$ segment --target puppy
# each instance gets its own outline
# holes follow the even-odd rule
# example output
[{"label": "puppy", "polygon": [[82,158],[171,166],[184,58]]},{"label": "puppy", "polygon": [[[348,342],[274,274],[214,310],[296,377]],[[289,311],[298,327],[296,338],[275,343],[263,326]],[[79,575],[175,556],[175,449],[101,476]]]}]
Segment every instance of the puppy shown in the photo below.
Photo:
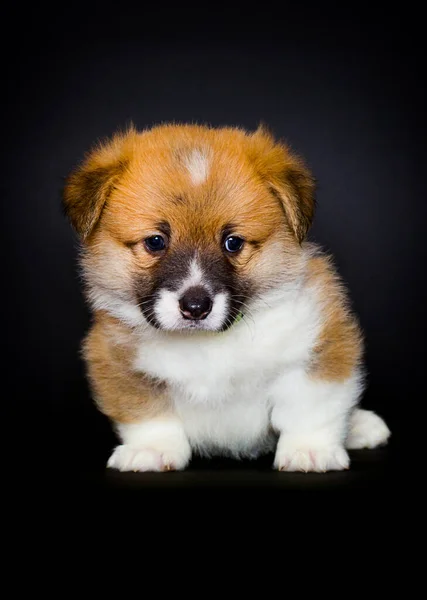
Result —
[{"label": "puppy", "polygon": [[302,160],[262,128],[251,134],[236,128],[164,125],[139,133],[132,128],[95,148],[68,178],[64,194],[65,211],[82,241],[81,264],[87,298],[93,310],[93,323],[82,347],[93,396],[100,410],[111,420],[122,443],[114,449],[107,466],[124,471],[164,471],[185,469],[193,454],[255,458],[264,452],[275,451],[274,468],[283,471],[325,471],[349,468],[348,449],[383,445],[391,434],[382,419],[372,412],[357,408],[363,388],[362,338],[358,323],[350,310],[345,290],[329,258],[305,239],[314,216],[314,180]]}]

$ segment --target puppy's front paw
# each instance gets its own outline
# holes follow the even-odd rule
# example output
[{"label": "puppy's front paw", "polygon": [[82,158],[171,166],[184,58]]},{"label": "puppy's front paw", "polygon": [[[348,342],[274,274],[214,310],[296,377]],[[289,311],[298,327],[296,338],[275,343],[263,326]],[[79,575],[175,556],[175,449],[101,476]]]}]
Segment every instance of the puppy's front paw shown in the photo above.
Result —
[{"label": "puppy's front paw", "polygon": [[356,409],[350,419],[348,436],[346,442],[346,448],[351,449],[374,448],[386,444],[391,433],[383,419],[371,411],[360,409]]},{"label": "puppy's front paw", "polygon": [[189,461],[191,452],[189,446],[178,448],[171,448],[163,452],[157,449],[141,446],[119,445],[114,450],[107,464],[108,467],[117,469],[121,471],[133,471],[137,472],[182,470],[186,467]]},{"label": "puppy's front paw", "polygon": [[274,467],[281,471],[296,472],[294,471],[311,472],[322,472],[348,469],[350,463],[348,455],[344,448],[339,446],[313,447],[297,447],[290,445],[280,444],[279,440],[279,445],[275,456]]}]

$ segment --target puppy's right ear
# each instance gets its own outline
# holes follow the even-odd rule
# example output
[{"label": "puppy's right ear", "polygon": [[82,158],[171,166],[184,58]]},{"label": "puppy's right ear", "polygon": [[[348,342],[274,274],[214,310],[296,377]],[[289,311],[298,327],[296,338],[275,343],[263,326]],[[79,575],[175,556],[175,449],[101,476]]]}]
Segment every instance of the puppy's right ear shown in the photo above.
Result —
[{"label": "puppy's right ear", "polygon": [[72,225],[83,241],[90,235],[99,219],[106,202],[112,191],[116,182],[128,164],[132,153],[134,140],[137,134],[133,128],[124,134],[117,134],[110,140],[93,149],[86,157],[82,164],[71,173],[66,180],[63,196],[63,208]]}]

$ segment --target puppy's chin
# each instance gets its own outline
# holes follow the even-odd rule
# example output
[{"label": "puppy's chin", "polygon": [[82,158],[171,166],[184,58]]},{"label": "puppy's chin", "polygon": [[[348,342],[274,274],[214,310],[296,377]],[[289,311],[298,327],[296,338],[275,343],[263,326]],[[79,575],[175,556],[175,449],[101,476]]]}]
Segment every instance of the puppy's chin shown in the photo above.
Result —
[{"label": "puppy's chin", "polygon": [[231,318],[219,326],[213,326],[209,324],[208,319],[206,319],[207,322],[203,321],[180,319],[173,325],[162,325],[155,317],[150,319],[146,319],[149,324],[150,325],[159,330],[173,332],[193,333],[200,332],[215,332],[219,333],[227,330],[235,322]]}]

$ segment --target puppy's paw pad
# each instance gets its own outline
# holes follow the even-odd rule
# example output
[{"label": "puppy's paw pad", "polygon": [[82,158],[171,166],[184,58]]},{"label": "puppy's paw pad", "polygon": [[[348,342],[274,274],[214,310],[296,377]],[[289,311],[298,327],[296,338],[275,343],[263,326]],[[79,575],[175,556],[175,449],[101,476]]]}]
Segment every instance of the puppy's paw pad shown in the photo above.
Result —
[{"label": "puppy's paw pad", "polygon": [[367,448],[371,449],[386,444],[391,433],[384,420],[373,412],[359,409],[352,416],[350,422],[349,433],[345,444],[347,449],[360,449]]},{"label": "puppy's paw pad", "polygon": [[350,463],[348,455],[344,448],[333,446],[335,447],[304,449],[282,448],[277,452],[274,465],[276,469],[282,471],[293,472],[297,471],[306,472],[317,472],[336,471],[348,469]]},{"label": "puppy's paw pad", "polygon": [[186,465],[180,456],[173,456],[171,452],[166,452],[162,453],[154,449],[143,447],[136,447],[128,445],[121,445],[116,447],[108,461],[107,467],[116,469],[121,471],[150,472],[170,471],[181,469]]}]

